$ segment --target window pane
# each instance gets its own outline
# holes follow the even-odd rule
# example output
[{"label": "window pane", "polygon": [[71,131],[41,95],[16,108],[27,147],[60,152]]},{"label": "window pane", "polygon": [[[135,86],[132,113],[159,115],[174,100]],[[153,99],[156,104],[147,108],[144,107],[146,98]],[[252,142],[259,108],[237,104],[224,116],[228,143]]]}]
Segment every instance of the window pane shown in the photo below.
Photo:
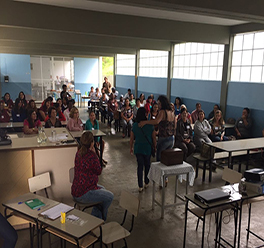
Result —
[{"label": "window pane", "polygon": [[174,56],[174,66],[178,66],[179,64],[179,56]]},{"label": "window pane", "polygon": [[223,66],[224,54],[223,52],[219,52],[218,55],[218,64],[219,66]]},{"label": "window pane", "polygon": [[185,46],[185,54],[190,54],[191,52],[191,43],[186,43]]},{"label": "window pane", "polygon": [[180,44],[180,47],[179,54],[183,55],[185,52],[185,43],[181,43],[183,44]]},{"label": "window pane", "polygon": [[242,52],[240,51],[236,52],[233,52],[232,61],[232,66],[236,66],[241,65],[241,60]]},{"label": "window pane", "polygon": [[198,43],[197,52],[199,53],[203,53],[204,51],[204,44],[202,43]]},{"label": "window pane", "polygon": [[218,67],[217,70],[217,75],[216,80],[222,80],[222,68],[224,67],[220,66],[222,67]]},{"label": "window pane", "polygon": [[252,49],[253,47],[253,42],[254,34],[245,34],[244,37],[243,46],[243,50],[246,49]]},{"label": "window pane", "polygon": [[248,51],[243,51],[242,54],[242,63],[240,64],[245,65],[251,65],[252,55],[252,50]]},{"label": "window pane", "polygon": [[218,63],[218,53],[211,53],[210,64],[212,66],[216,66]]},{"label": "window pane", "polygon": [[173,78],[177,78],[178,76],[178,68],[174,68],[173,71]]},{"label": "window pane", "polygon": [[195,70],[197,69],[193,68],[190,68],[189,75],[190,80],[191,79],[195,79]]},{"label": "window pane", "polygon": [[204,54],[203,62],[203,66],[209,66],[210,64],[210,53],[205,53],[207,54]]},{"label": "window pane", "polygon": [[241,72],[240,81],[249,82],[250,82],[250,77],[251,67],[247,66],[249,67],[241,67]]},{"label": "window pane", "polygon": [[208,53],[211,52],[211,44],[204,44],[204,53]]},{"label": "window pane", "polygon": [[262,66],[254,66],[256,67],[252,67],[251,72],[251,77],[250,81],[253,82],[261,82],[262,70]]},{"label": "window pane", "polygon": [[207,80],[209,77],[209,67],[203,67],[202,74],[202,79]]},{"label": "window pane", "polygon": [[243,35],[236,35],[234,38],[233,50],[235,51],[236,50],[242,50],[243,39]]},{"label": "window pane", "polygon": [[202,67],[198,67],[197,66],[195,75],[196,79],[202,79]]},{"label": "window pane", "polygon": [[254,48],[258,49],[259,48],[264,48],[264,32],[260,32],[255,34],[254,43]]},{"label": "window pane", "polygon": [[264,50],[256,50],[254,51],[253,52],[252,65],[262,65],[263,61],[263,52]]},{"label": "window pane", "polygon": [[217,78],[217,67],[210,67],[209,72],[209,79],[214,80]]},{"label": "window pane", "polygon": [[197,43],[191,43],[191,54],[193,54],[197,53]]},{"label": "window pane", "polygon": [[203,62],[203,54],[198,54],[197,56],[196,65],[198,66],[202,66]]},{"label": "window pane", "polygon": [[188,68],[184,68],[183,75],[183,77],[188,79],[189,77],[189,68],[187,67]]},{"label": "window pane", "polygon": [[184,66],[189,66],[190,64],[190,55],[185,55]]},{"label": "window pane", "polygon": [[180,46],[181,45],[177,44],[174,46],[174,53],[175,55],[179,54]]},{"label": "window pane", "polygon": [[196,64],[196,55],[191,55],[190,62],[190,66],[195,66]]},{"label": "window pane", "polygon": [[219,52],[224,52],[224,47],[226,46],[222,45],[219,45]]},{"label": "window pane", "polygon": [[232,67],[231,76],[231,81],[239,81],[240,79],[240,71],[241,67]]},{"label": "window pane", "polygon": [[217,44],[212,44],[211,51],[212,52],[218,52],[219,48],[219,45]]}]

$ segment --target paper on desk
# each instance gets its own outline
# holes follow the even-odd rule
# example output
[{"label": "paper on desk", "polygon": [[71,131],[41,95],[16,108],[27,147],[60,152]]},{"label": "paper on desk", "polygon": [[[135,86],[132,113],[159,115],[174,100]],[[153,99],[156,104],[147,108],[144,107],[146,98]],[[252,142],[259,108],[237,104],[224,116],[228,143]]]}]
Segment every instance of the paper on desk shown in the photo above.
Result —
[{"label": "paper on desk", "polygon": [[[58,141],[67,140],[68,138],[68,134],[63,133],[61,134],[56,134],[56,141]],[[52,137],[48,137],[49,141],[52,142]]]},{"label": "paper on desk", "polygon": [[61,203],[41,213],[41,215],[46,216],[50,219],[54,220],[59,217],[61,216],[61,212],[65,212],[65,213],[73,209],[74,209],[74,207],[66,205],[66,204]]}]

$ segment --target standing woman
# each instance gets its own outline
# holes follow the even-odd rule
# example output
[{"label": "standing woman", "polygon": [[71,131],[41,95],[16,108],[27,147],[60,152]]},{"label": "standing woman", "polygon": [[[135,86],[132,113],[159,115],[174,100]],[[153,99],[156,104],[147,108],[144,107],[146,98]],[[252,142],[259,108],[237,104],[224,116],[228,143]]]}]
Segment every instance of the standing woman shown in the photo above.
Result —
[{"label": "standing woman", "polygon": [[15,102],[15,105],[12,111],[12,118],[13,122],[23,122],[26,118],[27,117],[25,108],[21,107],[23,106],[23,102],[18,97]]},{"label": "standing woman", "polygon": [[175,116],[179,115],[181,113],[181,109],[182,101],[180,97],[176,97],[175,100],[174,107],[175,105]]},{"label": "standing woman", "polygon": [[190,121],[187,118],[187,110],[183,108],[181,112],[182,119],[178,120],[176,132],[176,147],[181,148],[184,154],[184,161],[186,161],[187,157],[191,155],[194,152],[196,147],[195,146],[193,142],[192,133],[192,129]]},{"label": "standing woman", "polygon": [[35,111],[34,110],[30,110],[28,113],[28,118],[24,120],[24,133],[27,134],[37,134],[38,132],[38,128],[41,127],[42,127],[42,125],[39,119],[37,119],[37,115]]},{"label": "standing woman", "polygon": [[[92,110],[89,114],[89,118],[86,122],[85,126],[85,130],[99,130],[99,123],[96,118],[95,114]],[[94,138],[96,151],[98,158],[99,156],[99,152],[98,150],[100,146],[99,141],[99,137],[96,137]],[[104,140],[102,140],[102,156],[104,150],[105,144]],[[106,160],[102,159],[103,165],[106,166],[107,162]]]},{"label": "standing woman", "polygon": [[[130,138],[130,152],[132,156],[133,152],[133,150],[137,158],[138,167],[137,170],[138,182],[139,192],[143,192],[143,167],[144,169],[144,176],[145,188],[147,188],[149,184],[149,180],[147,176],[150,168],[151,148],[152,144],[153,145],[155,150],[156,150],[156,134],[152,125],[145,125],[141,128],[139,127],[139,123],[143,121],[146,121],[146,110],[144,107],[140,107],[137,112],[136,122],[133,125],[133,126]],[[135,145],[134,142],[134,137],[135,139]],[[133,149],[133,145],[134,143],[134,147]]]},{"label": "standing woman", "polygon": [[211,127],[209,123],[205,118],[205,115],[203,110],[199,110],[198,115],[198,120],[195,122],[194,127],[194,141],[195,145],[199,148],[201,148],[203,142],[208,143],[212,143],[212,142],[208,136],[211,132]]},{"label": "standing woman", "polygon": [[91,202],[102,202],[103,216],[100,210],[95,206],[93,209],[91,214],[101,219],[104,215],[104,220],[106,220],[109,206],[111,205],[113,198],[113,193],[107,190],[102,186],[98,184],[98,177],[102,171],[99,160],[96,154],[94,146],[94,138],[92,132],[84,132],[80,139],[80,145],[75,157],[74,178],[73,183],[71,189],[71,193],[74,198],[78,201],[84,203]]},{"label": "standing woman", "polygon": [[225,124],[222,116],[222,112],[219,110],[218,109],[215,113],[215,115],[209,122],[211,126],[211,133],[209,137],[213,142],[222,141],[228,141],[228,139],[225,135],[225,128],[224,124]]},{"label": "standing woman", "polygon": [[157,125],[158,125],[159,133],[159,137],[157,145],[157,152],[156,157],[157,161],[160,161],[161,151],[173,148],[174,144],[174,137],[176,126],[176,119],[174,114],[171,110],[171,107],[169,102],[166,96],[160,95],[157,100],[159,108],[159,113],[156,119],[145,121],[140,122],[139,126],[142,127],[146,124]]},{"label": "standing woman", "polygon": [[55,107],[53,106],[49,108],[48,113],[48,117],[49,117],[45,124],[45,128],[58,127],[62,127],[61,121],[57,118],[57,112]]},{"label": "standing woman", "polygon": [[79,112],[77,108],[76,107],[72,107],[69,115],[70,118],[67,124],[67,129],[70,131],[83,131],[83,124],[80,118],[79,117]]},{"label": "standing woman", "polygon": [[132,123],[133,116],[133,112],[129,102],[129,100],[130,99],[126,98],[125,103],[122,109],[121,110],[121,124],[123,128],[123,133],[122,137],[125,138],[126,134],[126,131],[128,131],[128,136],[130,136],[130,134],[133,122]]}]

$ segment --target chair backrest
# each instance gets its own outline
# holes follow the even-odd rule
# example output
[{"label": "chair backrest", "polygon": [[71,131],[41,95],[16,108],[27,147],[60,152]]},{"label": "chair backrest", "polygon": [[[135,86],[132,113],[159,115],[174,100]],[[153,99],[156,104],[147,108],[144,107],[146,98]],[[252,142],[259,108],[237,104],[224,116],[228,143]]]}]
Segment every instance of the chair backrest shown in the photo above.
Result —
[{"label": "chair backrest", "polygon": [[70,183],[73,183],[74,175],[74,167],[73,167],[69,169],[69,179]]},{"label": "chair backrest", "polygon": [[123,208],[125,209],[136,217],[138,216],[140,201],[136,196],[124,190],[121,193],[121,195],[119,205]]},{"label": "chair backrest", "polygon": [[227,182],[231,184],[238,183],[239,183],[242,177],[242,174],[238,172],[228,168],[229,167],[225,167],[223,172],[222,179]]},{"label": "chair backrest", "polygon": [[51,186],[50,173],[48,172],[41,174],[28,179],[29,190],[32,194],[33,193],[40,190],[45,189]]}]

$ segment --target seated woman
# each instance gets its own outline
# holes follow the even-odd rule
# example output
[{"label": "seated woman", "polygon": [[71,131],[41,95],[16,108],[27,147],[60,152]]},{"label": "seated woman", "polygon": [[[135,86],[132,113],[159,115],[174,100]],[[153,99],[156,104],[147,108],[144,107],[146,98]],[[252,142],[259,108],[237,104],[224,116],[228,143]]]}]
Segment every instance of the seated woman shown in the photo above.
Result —
[{"label": "seated woman", "polygon": [[23,91],[22,90],[19,94],[17,99],[15,100],[20,99],[22,103],[22,106],[25,110],[27,106],[27,101],[25,95]]},{"label": "seated woman", "polygon": [[67,124],[67,129],[70,131],[83,131],[83,124],[80,118],[79,117],[79,112],[77,108],[76,107],[72,107],[69,115],[70,118]]},{"label": "seated woman", "polygon": [[145,96],[143,93],[141,93],[139,98],[140,100],[140,107],[144,107],[146,103]]},{"label": "seated woman", "polygon": [[66,108],[63,113],[66,119],[66,121],[69,121],[70,117],[69,114],[70,116],[70,112],[72,108],[73,106],[74,108],[75,101],[76,100],[72,99],[68,101],[67,100],[68,104],[67,110]]},{"label": "seated woman", "polygon": [[[188,111],[186,105],[182,104],[180,109],[181,109],[182,112],[182,109],[186,109],[187,113],[187,118],[190,122],[190,124],[193,124],[192,120],[191,115]],[[181,118],[181,113],[177,115],[177,120],[180,120]]]},{"label": "seated woman", "polygon": [[107,115],[107,100],[106,95],[107,94],[103,93],[101,99],[100,97],[99,106],[99,110],[101,113],[102,121]]},{"label": "seated woman", "polygon": [[[75,157],[74,178],[73,183],[71,189],[71,193],[74,198],[78,201],[83,203],[90,202],[102,202],[104,220],[108,219],[107,218],[108,209],[112,202],[114,196],[113,193],[107,190],[102,186],[97,184],[98,182],[98,177],[102,171],[99,160],[96,154],[94,146],[94,138],[92,133],[88,131],[83,133],[80,139],[80,145]],[[91,214],[99,218],[102,218],[102,214],[100,210],[96,207],[94,207]]]},{"label": "seated woman", "polygon": [[28,118],[24,120],[24,133],[27,134],[37,134],[38,132],[38,128],[41,127],[42,127],[42,125],[39,119],[37,119],[37,115],[35,111],[34,110],[30,110],[28,114]]},{"label": "seated woman", "polygon": [[147,100],[145,106],[147,116],[148,114],[149,113],[150,113],[152,106],[152,98],[150,95]]},{"label": "seated woman", "polygon": [[136,104],[133,108],[133,121],[135,121],[138,109],[140,108],[140,99],[138,98],[136,98]]},{"label": "seated woman", "polygon": [[7,94],[6,92],[3,98],[5,107],[5,109],[7,109],[11,114],[12,109],[14,105],[13,101],[10,97],[10,95],[7,91]]},{"label": "seated woman", "polygon": [[49,117],[46,122],[45,124],[45,128],[58,127],[62,127],[61,121],[57,118],[57,113],[56,108],[52,106],[52,107],[49,108],[48,113],[48,117]]},{"label": "seated woman", "polygon": [[68,100],[66,97],[62,99],[62,111],[64,114],[64,112],[68,107]]},{"label": "seated woman", "polygon": [[[135,154],[137,158],[137,162],[138,166],[137,171],[138,182],[139,192],[143,192],[143,168],[144,170],[144,176],[145,188],[147,188],[149,184],[148,171],[149,173],[150,166],[151,152],[152,144],[154,148],[156,151],[156,134],[152,125],[145,125],[141,129],[138,125],[140,122],[146,120],[146,110],[143,106],[138,109],[136,121],[133,125],[133,126],[130,139],[130,151],[131,155]],[[134,142],[134,138],[135,140],[135,145]],[[133,146],[134,143],[134,148]]]},{"label": "seated woman", "polygon": [[[85,130],[99,130],[99,123],[96,118],[95,114],[92,110],[89,114],[89,118],[86,122],[85,126]],[[99,137],[95,137],[95,146],[97,155],[99,158],[99,152],[98,150],[100,146],[99,143]],[[103,154],[105,143],[103,139],[102,142],[102,154]],[[107,161],[103,159],[102,160],[104,167],[107,163]]]},{"label": "seated woman", "polygon": [[34,110],[37,114],[38,110],[36,106],[35,101],[32,99],[31,99],[28,104],[26,109],[27,111],[27,115],[31,109],[32,110]]},{"label": "seated woman", "polygon": [[56,103],[60,105],[61,108],[62,106],[62,99],[61,98],[57,98]]},{"label": "seated woman", "polygon": [[126,132],[128,133],[128,137],[130,137],[130,134],[133,123],[132,118],[133,120],[133,112],[129,102],[129,101],[128,97],[125,101],[125,104],[121,110],[121,124],[123,128],[123,133],[122,137],[125,138],[126,134]]},{"label": "seated woman", "polygon": [[111,92],[107,105],[108,103],[108,113],[109,119],[108,126],[111,126],[111,124],[114,118],[114,113],[116,112],[118,108],[118,104],[115,98],[114,97],[114,96]]},{"label": "seated woman", "polygon": [[15,102],[15,105],[12,111],[12,118],[13,122],[23,122],[26,118],[27,116],[26,111],[24,107],[21,106],[23,106],[22,99],[21,101],[18,97]]},{"label": "seated woman", "polygon": [[196,147],[194,143],[193,144],[192,129],[191,124],[189,120],[188,118],[187,120],[187,110],[183,108],[181,112],[181,119],[177,121],[176,138],[176,147],[181,148],[184,154],[184,160],[185,162],[188,156],[189,156],[195,151]]},{"label": "seated woman", "polygon": [[221,110],[220,109],[219,105],[215,104],[213,110],[209,113],[208,118],[208,120],[212,119],[214,117],[217,110]]},{"label": "seated woman", "polygon": [[203,110],[199,110],[198,115],[198,120],[195,122],[194,127],[194,142],[197,147],[201,148],[203,142],[204,143],[212,143],[208,135],[211,133],[211,127],[209,123],[205,118],[205,115]]},{"label": "seated woman", "polygon": [[[153,120],[157,118],[159,112],[159,108],[157,103],[155,102],[152,107],[150,113],[149,112],[148,117],[147,119],[149,120]],[[157,136],[158,134],[158,125],[156,125],[155,124],[154,129],[156,133]]]},{"label": "seated woman", "polygon": [[48,115],[48,109],[50,108],[51,104],[51,102],[49,98],[48,98],[44,101],[43,106],[40,107],[39,112],[39,116],[41,121],[44,121]]},{"label": "seated woman", "polygon": [[0,123],[8,122],[10,121],[10,117],[8,113],[8,111],[9,110],[5,109],[5,105],[3,100],[1,100],[0,103]]},{"label": "seated woman", "polygon": [[224,124],[225,124],[222,116],[222,112],[219,110],[218,109],[215,113],[215,115],[209,122],[211,126],[211,133],[209,137],[213,142],[222,141],[227,141],[228,139],[225,135],[225,128]]}]

